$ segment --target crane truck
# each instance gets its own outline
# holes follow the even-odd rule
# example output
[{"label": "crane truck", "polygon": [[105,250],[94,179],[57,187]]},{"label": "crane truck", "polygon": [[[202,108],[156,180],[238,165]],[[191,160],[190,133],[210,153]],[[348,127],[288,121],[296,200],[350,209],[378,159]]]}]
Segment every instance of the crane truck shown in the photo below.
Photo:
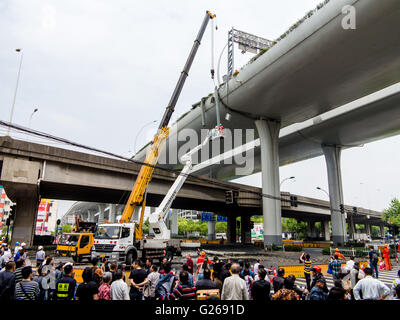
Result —
[{"label": "crane truck", "polygon": [[60,238],[57,245],[56,252],[58,255],[65,256],[69,256],[73,258],[74,262],[80,262],[84,258],[91,259],[91,249],[93,245],[94,241],[94,234],[96,230],[96,223],[92,222],[85,222],[80,218],[76,216],[75,219],[75,224],[72,231],[73,232],[63,233]]},{"label": "crane truck", "polygon": [[[149,149],[126,204],[119,223],[113,224],[102,224],[98,226],[92,249],[92,258],[97,257],[121,262],[129,265],[137,258],[144,259],[148,258],[161,260],[166,255],[170,261],[174,254],[180,254],[182,241],[178,239],[170,239],[170,235],[164,221],[171,205],[191,168],[191,163],[186,165],[155,213],[151,215],[150,225],[155,235],[154,239],[144,239],[143,230],[144,215],[146,203],[145,194],[159,156],[169,134],[168,125],[195,56],[208,23],[208,22],[216,16],[207,10],[201,26],[169,102]],[[141,208],[139,221],[130,222],[135,210]],[[210,136],[207,140],[211,139],[211,134],[215,134],[215,130],[210,130]],[[205,144],[201,144],[196,150],[198,151]]]}]

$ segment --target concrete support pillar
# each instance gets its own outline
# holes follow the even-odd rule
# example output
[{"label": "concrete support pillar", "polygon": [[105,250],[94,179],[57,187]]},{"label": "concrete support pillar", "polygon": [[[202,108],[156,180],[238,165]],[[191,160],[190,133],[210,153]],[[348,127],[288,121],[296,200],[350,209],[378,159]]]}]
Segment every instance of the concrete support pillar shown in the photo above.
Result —
[{"label": "concrete support pillar", "polygon": [[[154,213],[156,210],[156,208],[154,207],[150,207],[150,214]],[[149,234],[150,236],[154,236],[154,233],[150,227],[149,232]]]},{"label": "concrete support pillar", "polygon": [[248,215],[244,216],[241,216],[241,242],[242,244],[246,244],[251,243],[251,238],[250,219],[251,217]]},{"label": "concrete support pillar", "polygon": [[236,243],[236,217],[234,216],[228,216],[227,223],[227,242],[230,243]]},{"label": "concrete support pillar", "polygon": [[345,214],[341,214],[340,209],[340,204],[343,204],[343,192],[342,188],[341,167],[340,162],[341,148],[337,146],[324,146],[323,144],[322,148],[325,158],[327,167],[329,188],[329,192],[331,211],[332,233],[332,239],[335,245],[344,244],[347,240],[347,235],[345,223]]},{"label": "concrete support pillar", "polygon": [[12,246],[15,246],[15,242],[26,243],[27,247],[31,247],[33,244],[33,239],[35,231],[36,225],[37,214],[39,203],[39,199],[37,195],[33,194],[30,194],[25,197],[17,198],[16,201],[17,206],[14,220],[12,236],[11,241]]},{"label": "concrete support pillar", "polygon": [[348,224],[349,225],[349,229],[350,239],[353,239],[354,241],[354,234],[356,233],[356,229],[355,224],[353,220],[353,217],[350,217]]},{"label": "concrete support pillar", "polygon": [[367,223],[363,224],[365,225],[365,227],[367,235],[368,235],[372,237],[372,235],[371,224]]},{"label": "concrete support pillar", "polygon": [[110,211],[109,222],[111,223],[115,223],[116,221],[116,215],[117,209],[116,204],[111,204],[110,207]]},{"label": "concrete support pillar", "polygon": [[105,222],[104,214],[105,210],[105,205],[101,204],[97,207],[99,208],[98,223],[100,224]]},{"label": "concrete support pillar", "polygon": [[87,222],[94,222],[94,214],[91,210],[87,210]]},{"label": "concrete support pillar", "polygon": [[385,237],[385,234],[384,225],[382,224],[379,225],[380,229],[381,237]]},{"label": "concrete support pillar", "polygon": [[[280,199],[279,163],[279,157],[278,142],[280,127],[280,123],[276,121],[266,120],[256,120],[255,123],[260,138],[261,154],[262,186],[262,192]],[[282,243],[281,205],[281,201],[280,200],[263,197],[262,201],[263,209],[263,217],[264,245],[266,246],[274,244],[281,245]]]},{"label": "concrete support pillar", "polygon": [[216,240],[216,214],[212,213],[212,221],[209,221],[208,224],[208,240]]},{"label": "concrete support pillar", "polygon": [[307,224],[308,232],[308,236],[313,239],[314,238],[316,238],[315,222],[313,221],[308,221]]},{"label": "concrete support pillar", "polygon": [[330,234],[329,221],[324,221],[323,224],[324,229],[324,233],[325,241],[330,241]]},{"label": "concrete support pillar", "polygon": [[174,236],[178,235],[178,210],[176,209],[172,209],[171,224],[171,236]]}]

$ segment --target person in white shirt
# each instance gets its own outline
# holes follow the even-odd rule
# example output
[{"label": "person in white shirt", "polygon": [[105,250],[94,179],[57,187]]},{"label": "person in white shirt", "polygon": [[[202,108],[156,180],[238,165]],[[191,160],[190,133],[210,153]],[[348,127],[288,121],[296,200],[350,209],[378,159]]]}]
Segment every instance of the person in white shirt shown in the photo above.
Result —
[{"label": "person in white shirt", "polygon": [[257,260],[254,266],[254,274],[257,275],[258,275],[258,270],[259,266],[261,263],[261,259],[257,259]]},{"label": "person in white shirt", "polygon": [[347,260],[347,262],[345,268],[349,273],[352,269],[353,269],[355,261],[354,262],[355,257],[353,255],[348,262]]},{"label": "person in white shirt", "polygon": [[[143,283],[137,285],[140,285],[138,286],[144,285],[144,299],[147,300],[154,300],[155,298],[155,288],[160,278],[160,275],[157,271],[157,267],[158,266],[152,265],[150,269],[150,273],[144,281]],[[191,275],[188,271],[189,276]],[[188,265],[183,265],[186,266]],[[188,270],[183,270],[186,271]]]},{"label": "person in white shirt", "polygon": [[117,270],[115,274],[115,279],[112,283],[110,287],[111,299],[114,300],[130,300],[129,292],[129,288],[122,278],[122,272],[121,270]]},{"label": "person in white shirt", "polygon": [[372,277],[374,271],[370,268],[364,268],[365,278],[361,280],[357,283],[353,289],[354,298],[357,300],[361,300],[360,292],[362,295],[362,300],[383,300],[390,294],[390,290],[388,286],[387,286],[381,281]]},{"label": "person in white shirt", "polygon": [[5,243],[4,246],[2,245],[4,248],[3,254],[0,259],[0,265],[1,267],[5,266],[6,263],[10,260],[11,260],[12,256],[11,250]]},{"label": "person in white shirt", "polygon": [[45,253],[42,246],[39,246],[38,248],[38,252],[36,254],[36,259],[37,267],[40,267],[43,263],[45,259]]},{"label": "person in white shirt", "polygon": [[232,276],[228,277],[224,280],[221,297],[221,300],[249,300],[248,290],[247,289],[245,280],[239,278],[240,268],[239,264],[233,263],[231,267]]}]

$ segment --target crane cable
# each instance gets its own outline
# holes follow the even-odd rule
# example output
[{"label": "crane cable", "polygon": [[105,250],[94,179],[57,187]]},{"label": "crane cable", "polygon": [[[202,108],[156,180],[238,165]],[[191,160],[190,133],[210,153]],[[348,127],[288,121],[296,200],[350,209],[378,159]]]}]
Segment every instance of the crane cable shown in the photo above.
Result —
[{"label": "crane cable", "polygon": [[214,66],[214,22],[213,20],[215,19],[211,19],[211,54],[211,67],[210,71],[211,75],[211,79],[214,80],[215,69]]}]

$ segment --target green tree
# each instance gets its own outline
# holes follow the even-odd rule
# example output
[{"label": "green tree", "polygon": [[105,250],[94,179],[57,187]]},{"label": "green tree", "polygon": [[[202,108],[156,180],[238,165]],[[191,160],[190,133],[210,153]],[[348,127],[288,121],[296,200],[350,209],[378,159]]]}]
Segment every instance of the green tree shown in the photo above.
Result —
[{"label": "green tree", "polygon": [[143,223],[142,227],[143,235],[148,235],[149,233],[149,228],[150,230],[149,223],[149,219],[148,219]]},{"label": "green tree", "polygon": [[217,222],[216,225],[216,233],[227,233],[227,222]]},{"label": "green tree", "polygon": [[397,198],[393,198],[389,207],[389,208],[383,210],[383,215],[382,220],[383,220],[387,223],[400,227],[400,202]]},{"label": "green tree", "polygon": [[62,231],[64,233],[72,232],[72,226],[68,224],[64,225],[63,224]]},{"label": "green tree", "polygon": [[282,218],[282,229],[285,230],[298,233],[297,234],[298,238],[303,239],[305,239],[307,235],[307,223],[305,222],[299,221],[299,223],[296,219],[290,218]]}]

